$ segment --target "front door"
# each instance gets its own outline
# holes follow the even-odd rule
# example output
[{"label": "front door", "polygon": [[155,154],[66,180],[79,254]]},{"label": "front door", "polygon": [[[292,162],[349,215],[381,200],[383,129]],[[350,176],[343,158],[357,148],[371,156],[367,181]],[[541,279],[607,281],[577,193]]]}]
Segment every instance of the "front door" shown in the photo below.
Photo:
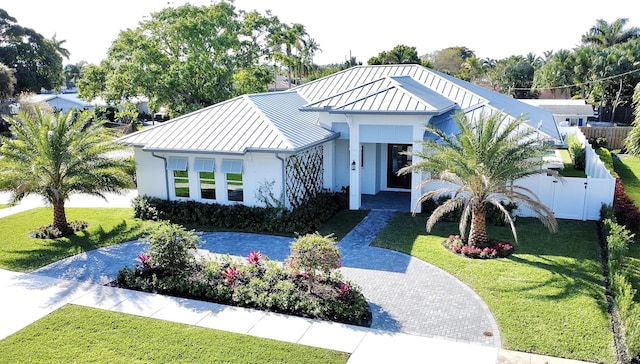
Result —
[{"label": "front door", "polygon": [[412,145],[404,144],[388,144],[387,185],[388,188],[411,189],[411,173],[398,176],[397,173],[401,168],[411,164],[411,156],[405,153],[412,151]]}]

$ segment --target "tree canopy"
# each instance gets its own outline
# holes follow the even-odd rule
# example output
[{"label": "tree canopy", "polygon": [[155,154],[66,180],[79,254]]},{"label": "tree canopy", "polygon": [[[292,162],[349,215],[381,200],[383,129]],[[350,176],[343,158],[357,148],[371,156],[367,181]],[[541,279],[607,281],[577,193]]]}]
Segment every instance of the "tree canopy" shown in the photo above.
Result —
[{"label": "tree canopy", "polygon": [[378,56],[371,57],[368,61],[368,65],[400,64],[421,64],[421,61],[416,50],[416,47],[412,47],[405,45],[396,45],[392,50],[388,51],[383,51],[378,54]]},{"label": "tree canopy", "polygon": [[0,9],[0,62],[15,70],[16,83],[15,88],[15,93],[26,92],[38,92],[42,89],[57,89],[63,84],[62,67],[61,44],[65,41],[48,40],[33,29],[20,26],[15,18],[11,17],[5,10]]},{"label": "tree canopy", "polygon": [[438,71],[451,75],[459,75],[462,69],[462,65],[469,59],[473,57],[475,58],[475,52],[466,47],[450,47],[435,52],[426,56],[430,63],[432,68]]},{"label": "tree canopy", "polygon": [[588,32],[583,35],[581,39],[584,45],[594,45],[604,47],[609,47],[618,44],[624,43],[630,40],[640,37],[640,28],[637,27],[625,28],[628,22],[629,18],[620,18],[610,23],[602,19],[598,19],[595,25],[590,28]]},{"label": "tree canopy", "polygon": [[78,83],[80,96],[88,100],[100,95],[110,102],[118,102],[126,98],[144,95],[149,98],[152,110],[165,105],[172,117],[220,102],[243,93],[266,91],[266,85],[274,80],[274,66],[285,67],[291,78],[302,78],[319,46],[307,33],[301,24],[286,25],[268,11],[266,15],[255,12],[237,11],[230,2],[219,2],[208,6],[187,5],[165,9],[140,22],[137,28],[122,31],[109,49],[107,58],[98,65],[88,65],[83,68],[83,77]]}]

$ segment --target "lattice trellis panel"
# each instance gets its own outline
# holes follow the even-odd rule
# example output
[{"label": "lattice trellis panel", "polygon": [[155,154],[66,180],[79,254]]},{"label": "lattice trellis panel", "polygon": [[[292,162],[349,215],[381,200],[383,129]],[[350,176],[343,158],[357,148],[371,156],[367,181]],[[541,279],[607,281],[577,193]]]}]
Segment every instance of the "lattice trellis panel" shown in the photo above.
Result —
[{"label": "lattice trellis panel", "polygon": [[286,163],[286,196],[289,203],[292,208],[296,208],[314,196],[322,190],[324,184],[323,179],[323,146],[318,146],[287,158]]}]

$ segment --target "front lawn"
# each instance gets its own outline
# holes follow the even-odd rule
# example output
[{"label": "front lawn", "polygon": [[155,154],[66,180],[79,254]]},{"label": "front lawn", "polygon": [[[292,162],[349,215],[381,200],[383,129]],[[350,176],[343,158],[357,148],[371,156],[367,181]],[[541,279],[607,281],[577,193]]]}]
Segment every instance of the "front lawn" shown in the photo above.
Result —
[{"label": "front lawn", "polygon": [[16,271],[27,272],[41,267],[70,256],[98,248],[136,239],[146,234],[155,223],[133,218],[133,210],[128,208],[106,208],[102,209],[80,208],[68,208],[66,212],[68,221],[79,220],[87,221],[89,225],[88,229],[71,236],[52,240],[36,239],[29,236],[30,232],[40,226],[51,224],[53,213],[52,208],[38,208],[6,217],[0,219],[0,268]]},{"label": "front lawn", "polygon": [[[506,349],[597,362],[613,362],[615,357],[609,316],[607,311],[595,222],[559,220],[559,233],[549,234],[537,220],[520,218],[517,224],[520,242],[515,244],[515,253],[508,258],[484,260],[465,258],[451,253],[441,245],[446,236],[457,233],[458,223],[438,222],[430,234],[425,232],[426,215],[398,214],[377,237],[372,245],[400,251],[435,265],[456,276],[480,295],[490,308],[497,321]],[[489,227],[489,237],[513,241],[509,228]]]},{"label": "front lawn", "polygon": [[152,362],[163,363],[173,362],[192,363],[301,363],[345,363],[350,354],[333,351],[193,326],[72,305],[66,305],[0,342],[0,363],[16,363],[20,362],[39,363],[148,363]]}]

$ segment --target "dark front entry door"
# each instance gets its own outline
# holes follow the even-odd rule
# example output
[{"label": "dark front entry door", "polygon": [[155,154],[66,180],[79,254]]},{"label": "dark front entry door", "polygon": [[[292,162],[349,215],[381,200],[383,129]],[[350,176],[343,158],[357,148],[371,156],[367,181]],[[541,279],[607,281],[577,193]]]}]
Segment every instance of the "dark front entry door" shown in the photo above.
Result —
[{"label": "dark front entry door", "polygon": [[389,144],[388,149],[387,183],[388,188],[411,189],[411,174],[404,174],[400,176],[397,175],[397,171],[406,166],[411,164],[411,156],[404,153],[409,152],[413,149],[411,145],[403,144]]}]

